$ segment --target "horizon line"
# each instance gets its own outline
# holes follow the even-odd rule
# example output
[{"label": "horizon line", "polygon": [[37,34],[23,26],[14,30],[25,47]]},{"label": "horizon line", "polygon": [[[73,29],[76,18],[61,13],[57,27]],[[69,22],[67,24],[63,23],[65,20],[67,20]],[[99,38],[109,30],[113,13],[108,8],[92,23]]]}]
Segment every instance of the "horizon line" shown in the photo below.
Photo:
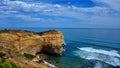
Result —
[{"label": "horizon line", "polygon": [[120,28],[89,28],[91,27],[85,28],[81,28],[83,27],[79,28],[69,27],[0,27],[0,29],[8,29],[21,28],[21,29],[28,28],[39,28],[43,29],[41,28],[46,29],[52,28],[57,29],[120,29]]}]

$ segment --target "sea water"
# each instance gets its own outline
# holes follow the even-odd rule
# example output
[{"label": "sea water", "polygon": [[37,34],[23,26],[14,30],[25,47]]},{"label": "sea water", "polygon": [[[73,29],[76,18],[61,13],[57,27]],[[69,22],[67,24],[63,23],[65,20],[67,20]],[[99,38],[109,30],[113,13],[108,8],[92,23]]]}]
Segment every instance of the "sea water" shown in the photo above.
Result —
[{"label": "sea water", "polygon": [[50,56],[49,55],[50,60],[48,60],[48,62],[54,65],[58,68],[120,68],[120,29],[85,29],[81,29],[73,28],[75,29],[70,28],[66,29],[48,28],[12,28],[15,29],[20,29],[33,31],[38,32],[54,29],[59,31],[63,32],[65,39],[65,41],[67,45],[65,45],[65,51],[62,56],[56,56],[58,57]]}]

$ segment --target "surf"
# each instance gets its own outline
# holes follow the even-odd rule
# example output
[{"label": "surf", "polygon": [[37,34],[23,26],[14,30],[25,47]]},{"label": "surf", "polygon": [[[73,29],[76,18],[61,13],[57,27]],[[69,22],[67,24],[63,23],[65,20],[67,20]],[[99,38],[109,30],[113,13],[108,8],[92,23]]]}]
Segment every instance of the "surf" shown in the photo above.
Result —
[{"label": "surf", "polygon": [[90,47],[85,47],[79,48],[79,46],[77,51],[75,51],[75,55],[88,60],[97,60],[105,63],[113,66],[120,66],[120,55],[116,50],[112,50],[110,51],[101,49],[97,49]]}]

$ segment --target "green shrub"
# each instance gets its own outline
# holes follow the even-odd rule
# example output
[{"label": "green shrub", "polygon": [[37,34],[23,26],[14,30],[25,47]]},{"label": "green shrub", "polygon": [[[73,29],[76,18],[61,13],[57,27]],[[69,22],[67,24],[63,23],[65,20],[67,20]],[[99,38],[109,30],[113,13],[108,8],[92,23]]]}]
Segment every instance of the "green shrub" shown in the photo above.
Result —
[{"label": "green shrub", "polygon": [[36,57],[30,54],[24,53],[24,56],[28,59],[32,60],[32,59]]},{"label": "green shrub", "polygon": [[0,52],[0,57],[1,57],[5,56],[5,53]]},{"label": "green shrub", "polygon": [[5,60],[0,60],[0,68],[21,68],[21,66],[11,63],[10,63]]}]

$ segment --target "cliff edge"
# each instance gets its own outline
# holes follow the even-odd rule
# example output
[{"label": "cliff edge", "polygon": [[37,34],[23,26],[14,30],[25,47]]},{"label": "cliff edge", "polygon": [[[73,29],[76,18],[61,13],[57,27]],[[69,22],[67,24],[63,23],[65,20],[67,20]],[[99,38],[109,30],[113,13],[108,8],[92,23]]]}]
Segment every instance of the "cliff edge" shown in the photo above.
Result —
[{"label": "cliff edge", "polygon": [[[12,30],[1,30],[0,33],[0,68],[2,65],[2,68],[4,67],[5,68],[10,68],[5,66],[10,66],[11,68],[12,64],[14,67],[13,63],[21,66],[22,67],[17,66],[20,68],[51,68],[56,67],[52,65],[45,61],[46,59],[47,61],[48,57],[46,54],[53,55],[61,55],[63,51],[64,47],[64,37],[62,33],[54,30],[51,30],[43,32],[32,32],[28,31]],[[5,60],[7,61],[4,61]]]},{"label": "cliff edge", "polygon": [[64,45],[64,37],[62,33],[54,30],[51,30],[43,32],[38,33],[26,31],[10,30],[4,30],[0,31],[0,46],[1,46],[8,49],[15,51],[17,51],[21,53],[26,53],[30,54],[35,55],[38,53],[45,53],[57,55],[63,54],[62,53]]}]

